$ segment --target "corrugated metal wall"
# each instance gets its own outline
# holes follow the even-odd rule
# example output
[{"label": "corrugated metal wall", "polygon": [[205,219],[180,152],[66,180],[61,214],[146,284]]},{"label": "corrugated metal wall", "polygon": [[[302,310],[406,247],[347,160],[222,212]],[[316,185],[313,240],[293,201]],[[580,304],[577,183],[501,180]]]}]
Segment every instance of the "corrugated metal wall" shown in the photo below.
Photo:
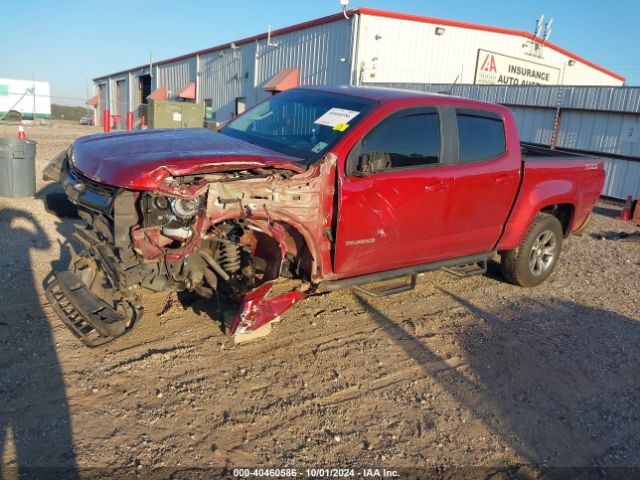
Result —
[{"label": "corrugated metal wall", "polygon": [[110,108],[108,107],[109,101],[109,83],[101,83],[97,85],[97,93],[99,98],[99,102],[97,108],[97,114],[98,118],[97,119],[100,125],[102,125],[103,113],[104,110]]},{"label": "corrugated metal wall", "polygon": [[515,117],[519,133],[522,141],[550,145],[551,143],[553,127],[555,115],[555,111],[548,109],[520,107],[511,107]]},{"label": "corrugated metal wall", "polygon": [[617,159],[604,158],[605,164],[606,178],[605,183],[602,194],[613,198],[624,199],[631,194],[635,199],[640,193],[640,163]]},{"label": "corrugated metal wall", "polygon": [[[236,98],[245,98],[248,107],[271,95],[262,90],[262,86],[283,69],[296,67],[300,69],[300,82],[307,85],[316,84],[349,84],[352,70],[352,30],[355,20],[340,19],[335,21],[311,26],[304,29],[273,36],[269,46],[266,38],[242,44],[234,48],[228,48],[199,56],[195,54],[187,58],[164,64],[155,64],[153,68],[152,89],[166,85],[169,97],[175,96],[187,83],[197,81],[199,102],[210,98],[216,121],[226,121],[235,115]],[[149,69],[131,71],[131,108],[135,113],[139,104],[138,91],[138,76]],[[116,76],[96,79],[95,84],[105,81],[109,82],[111,89],[115,88]]]},{"label": "corrugated metal wall", "polygon": [[508,105],[514,113],[521,139],[528,142],[551,144],[556,111],[560,104],[560,115],[557,146],[574,149],[596,152],[600,154],[631,157],[627,159],[608,158],[606,162],[607,179],[602,194],[614,198],[624,198],[628,195],[636,196],[640,194],[640,87],[540,87],[425,84],[391,83],[376,83],[381,87],[401,88],[432,93],[449,93],[458,96]]},{"label": "corrugated metal wall", "polygon": [[301,72],[301,84],[349,84],[350,75],[351,37],[351,21],[341,20],[292,32],[272,38],[277,47],[269,47],[266,40],[262,40],[257,43],[257,65],[255,86],[260,87],[284,68],[299,67]]},{"label": "corrugated metal wall", "polygon": [[169,98],[175,96],[184,87],[189,83],[196,81],[196,56],[187,59],[167,64],[159,64],[155,70],[157,85],[162,85],[166,86]]},{"label": "corrugated metal wall", "polygon": [[114,97],[112,104],[112,114],[124,116],[128,110],[129,101],[128,90],[128,78],[120,78],[115,80]]},{"label": "corrugated metal wall", "polygon": [[[235,114],[235,102],[237,97],[247,97],[252,88],[255,51],[251,43],[235,49],[229,49],[200,56],[200,81],[198,85],[200,101],[204,101],[210,98],[216,121],[227,121]],[[256,102],[252,100],[248,101],[250,105]]]},{"label": "corrugated metal wall", "polygon": [[585,110],[600,110],[608,112],[640,113],[640,87],[636,87],[552,86],[494,86],[462,84],[434,84],[399,82],[377,82],[369,84],[375,86],[423,91],[430,93],[444,93],[484,101],[509,105],[520,105],[530,107],[556,107],[561,97],[561,108]]},{"label": "corrugated metal wall", "polygon": [[235,102],[238,97],[245,97],[248,107],[270,96],[261,87],[283,69],[296,67],[300,68],[300,82],[305,85],[320,84],[348,84],[350,80],[351,66],[352,32],[351,21],[340,20],[272,37],[270,46],[267,39],[263,39],[204,55],[200,59],[199,98],[203,101],[210,98],[218,121],[225,121],[235,115]]}]

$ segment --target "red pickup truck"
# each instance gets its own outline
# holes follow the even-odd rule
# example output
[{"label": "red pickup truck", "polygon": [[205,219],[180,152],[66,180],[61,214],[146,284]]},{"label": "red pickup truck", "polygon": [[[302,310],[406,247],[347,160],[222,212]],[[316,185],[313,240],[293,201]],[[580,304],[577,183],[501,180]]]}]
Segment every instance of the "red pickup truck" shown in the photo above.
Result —
[{"label": "red pickup truck", "polygon": [[[512,113],[502,106],[452,97],[395,90],[351,87],[309,87],[293,89],[267,99],[233,120],[218,133],[203,129],[154,130],[93,135],[79,139],[46,166],[43,177],[59,182],[85,222],[72,235],[78,248],[68,269],[49,276],[47,294],[58,315],[86,345],[100,345],[127,332],[143,312],[139,300],[142,291],[189,290],[210,298],[220,307],[220,317],[227,332],[239,338],[253,334],[297,302],[316,292],[350,287],[371,295],[386,295],[414,287],[417,273],[445,267],[460,274],[483,273],[488,259],[499,253],[504,277],[514,284],[530,287],[545,281],[557,264],[563,238],[584,228],[604,181],[603,163],[599,160],[520,143]],[[364,285],[401,276],[411,280],[404,287],[385,290],[370,289]]]}]

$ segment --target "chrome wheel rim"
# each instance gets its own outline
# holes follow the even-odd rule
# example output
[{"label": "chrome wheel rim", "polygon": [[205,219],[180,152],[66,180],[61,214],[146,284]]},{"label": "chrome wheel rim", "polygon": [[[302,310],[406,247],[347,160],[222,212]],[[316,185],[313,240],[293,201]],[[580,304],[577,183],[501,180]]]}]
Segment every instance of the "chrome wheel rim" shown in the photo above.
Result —
[{"label": "chrome wheel rim", "polygon": [[554,232],[548,230],[541,233],[534,241],[529,256],[529,265],[531,273],[536,276],[540,276],[549,271],[555,260],[556,256],[557,239]]}]

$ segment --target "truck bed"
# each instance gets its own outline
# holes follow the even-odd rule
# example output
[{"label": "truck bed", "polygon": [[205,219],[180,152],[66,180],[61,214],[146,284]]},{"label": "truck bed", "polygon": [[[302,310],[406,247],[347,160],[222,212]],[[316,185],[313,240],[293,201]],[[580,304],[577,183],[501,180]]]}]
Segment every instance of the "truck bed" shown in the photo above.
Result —
[{"label": "truck bed", "polygon": [[[593,205],[597,200],[604,180],[603,161],[595,156],[591,156],[562,149],[552,149],[542,145],[521,142],[522,178],[513,210],[505,227],[505,232],[498,246],[499,250],[509,250],[515,248],[520,244],[522,237],[538,212],[542,210],[548,205],[556,205],[566,209],[565,235],[579,228],[587,220]],[[544,203],[540,203],[540,198],[545,198]]]},{"label": "truck bed", "polygon": [[585,160],[592,159],[594,158],[583,153],[579,153],[565,149],[559,148],[551,148],[545,145],[533,143],[521,142],[520,144],[522,160],[526,162],[528,160],[542,160],[546,159],[555,160]]}]

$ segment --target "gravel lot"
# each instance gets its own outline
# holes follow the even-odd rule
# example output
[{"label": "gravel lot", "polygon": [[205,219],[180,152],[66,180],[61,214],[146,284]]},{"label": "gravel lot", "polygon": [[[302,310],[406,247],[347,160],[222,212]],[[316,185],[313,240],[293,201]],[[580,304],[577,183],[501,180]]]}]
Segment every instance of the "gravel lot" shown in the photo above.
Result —
[{"label": "gravel lot", "polygon": [[[444,272],[424,274],[416,290],[385,299],[370,299],[346,290],[312,297],[287,313],[268,337],[238,347],[228,340],[208,313],[206,302],[185,298],[166,307],[167,294],[145,296],[145,316],[130,334],[101,348],[89,349],[81,345],[54,315],[43,294],[42,281],[53,267],[65,264],[71,220],[62,221],[44,212],[42,198],[53,186],[39,180],[37,199],[0,199],[0,464],[9,475],[15,467],[56,466],[79,469],[84,477],[94,468],[161,475],[187,468],[195,475],[211,467],[230,470],[237,467],[312,468],[429,468],[446,476],[460,474],[496,478],[537,478],[540,466],[640,466],[640,236],[621,238],[617,234],[639,232],[636,226],[616,220],[617,207],[599,204],[588,234],[566,240],[558,269],[544,285],[530,290],[503,283],[494,265],[487,275],[461,279]],[[26,127],[28,136],[38,141],[38,170],[73,139],[97,129],[59,122],[52,126]],[[0,125],[0,137],[13,137],[17,128]]]}]

